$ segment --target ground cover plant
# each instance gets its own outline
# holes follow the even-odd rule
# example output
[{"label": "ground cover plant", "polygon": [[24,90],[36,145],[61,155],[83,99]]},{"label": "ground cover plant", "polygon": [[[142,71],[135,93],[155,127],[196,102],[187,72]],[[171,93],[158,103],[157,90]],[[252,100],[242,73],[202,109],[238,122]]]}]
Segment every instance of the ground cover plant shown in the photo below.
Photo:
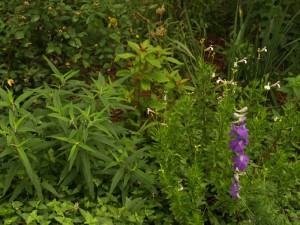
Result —
[{"label": "ground cover plant", "polygon": [[7,1],[0,3],[0,139],[0,212],[1,224],[104,224],[149,224],[158,225],[181,224],[243,225],[250,224],[282,225],[300,223],[300,147],[299,78],[297,60],[300,36],[298,31],[300,6],[297,2],[283,1],[268,2],[257,0],[251,2],[233,1],[137,1],[133,0],[117,1]]}]

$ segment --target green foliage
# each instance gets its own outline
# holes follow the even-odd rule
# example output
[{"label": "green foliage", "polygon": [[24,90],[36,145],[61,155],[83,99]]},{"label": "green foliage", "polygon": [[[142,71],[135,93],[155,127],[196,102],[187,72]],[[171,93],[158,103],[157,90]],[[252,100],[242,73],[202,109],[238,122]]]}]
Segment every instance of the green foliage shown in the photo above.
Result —
[{"label": "green foliage", "polygon": [[6,175],[2,192],[2,196],[11,200],[24,193],[34,195],[33,186],[41,200],[45,194],[49,196],[53,195],[58,196],[63,186],[85,184],[85,188],[92,197],[103,188],[100,184],[112,179],[109,191],[110,195],[121,192],[124,202],[129,190],[133,191],[136,182],[145,187],[150,191],[155,192],[153,181],[147,165],[143,159],[147,146],[141,147],[142,140],[137,138],[128,136],[128,131],[117,123],[113,123],[111,111],[116,109],[124,110],[132,109],[124,104],[124,94],[120,92],[124,79],[106,83],[101,73],[97,80],[93,80],[93,84],[88,85],[81,81],[68,79],[75,74],[73,70],[63,75],[56,69],[52,63],[48,61],[59,80],[58,84],[50,87],[46,83],[44,87],[28,90],[15,99],[11,91],[0,89],[2,113],[1,124],[1,169]]},{"label": "green foliage", "polygon": [[82,197],[78,202],[73,202],[69,200],[60,200],[54,199],[51,201],[45,202],[41,202],[33,200],[26,202],[14,201],[9,203],[2,204],[0,208],[0,214],[3,219],[4,224],[61,224],[65,225],[82,224],[87,224],[92,225],[101,224],[110,225],[115,224],[120,225],[124,224],[133,225],[143,224],[151,215],[154,212],[150,210],[143,210],[146,201],[140,198],[131,199],[127,198],[124,206],[119,206],[117,202],[112,203],[108,203],[100,198],[98,198],[94,203]]},{"label": "green foliage", "polygon": [[[128,94],[129,101],[133,101],[137,105],[147,106],[156,109],[160,109],[164,107],[163,102],[159,104],[159,99],[162,99],[166,93],[174,94],[174,90],[193,90],[193,87],[184,84],[189,80],[187,79],[182,79],[176,68],[183,64],[176,59],[172,57],[173,54],[170,49],[165,49],[159,46],[154,47],[148,39],[139,45],[133,42],[128,41],[128,45],[134,53],[123,53],[116,56],[115,61],[117,63],[120,59],[127,60],[127,65],[128,69],[118,71],[117,76],[130,76],[130,80]],[[142,93],[149,92],[150,99],[142,99]],[[175,67],[168,68],[170,63],[175,64]],[[126,66],[123,61],[123,66]],[[137,98],[132,100],[132,97]]]},{"label": "green foliage", "polygon": [[[250,81],[256,79],[268,74],[273,81],[280,79],[289,72],[294,73],[298,73],[299,67],[294,63],[300,51],[299,42],[299,32],[295,31],[299,20],[299,11],[295,10],[298,4],[287,1],[271,1],[267,2],[258,0],[247,3],[243,3],[238,1],[235,15],[234,28],[231,34],[231,38],[228,44],[229,48],[224,50],[227,57],[228,65],[227,79],[244,79]],[[239,64],[238,68],[234,68],[234,63],[246,57],[247,59],[247,64]]]},{"label": "green foliage", "polygon": [[[227,1],[211,0],[181,1],[84,0],[76,1],[5,1],[0,2],[0,72],[2,85],[0,93],[0,216],[4,224],[152,224],[158,225],[177,224],[229,224],[234,225],[257,224],[299,224],[300,208],[299,182],[300,178],[299,149],[300,122],[299,103],[299,66],[299,33],[296,28],[299,24],[299,3],[290,1]],[[240,198],[233,200],[229,192],[233,179],[232,151],[228,151],[230,125],[234,120],[232,112],[248,106],[246,127],[249,131],[249,145],[245,148],[250,161],[245,172],[240,174]],[[228,65],[227,80],[221,79],[223,71],[219,65],[208,65],[221,59],[223,64],[225,55]]]},{"label": "green foliage", "polygon": [[[259,224],[297,224],[299,204],[295,204],[299,199],[299,195],[294,192],[299,187],[299,167],[298,142],[300,116],[295,105],[288,102],[280,113],[274,110],[272,114],[265,105],[268,104],[264,87],[265,81],[255,81],[243,89],[229,82],[217,86],[211,82],[209,66],[199,67],[207,70],[194,76],[194,80],[198,84],[193,95],[185,95],[178,99],[173,108],[160,115],[162,122],[152,133],[156,143],[153,150],[153,154],[160,167],[159,174],[163,192],[168,200],[167,205],[174,216],[174,220],[181,224],[202,224],[210,222],[210,224],[248,224],[249,218],[253,218]],[[246,150],[251,162],[245,174],[241,179],[241,198],[237,200],[232,200],[229,191],[233,175],[231,158],[232,156],[228,148],[230,124],[233,120],[232,115],[235,107],[239,108],[248,106],[247,125],[250,136],[250,143]]]},{"label": "green foliage", "polygon": [[117,4],[110,1],[92,1],[86,0],[78,1],[73,3],[60,1],[9,1],[8,0],[0,2],[0,25],[2,34],[0,38],[0,55],[1,59],[0,68],[1,79],[2,85],[8,79],[15,79],[15,89],[20,90],[24,87],[37,87],[45,81],[50,82],[52,77],[48,75],[49,71],[42,58],[43,54],[48,56],[55,65],[65,72],[69,68],[82,70],[81,79],[88,79],[87,75],[93,71],[104,71],[109,70],[113,67],[112,64],[115,54],[123,52],[124,48],[123,42],[135,37],[130,31],[132,24],[125,4]]}]

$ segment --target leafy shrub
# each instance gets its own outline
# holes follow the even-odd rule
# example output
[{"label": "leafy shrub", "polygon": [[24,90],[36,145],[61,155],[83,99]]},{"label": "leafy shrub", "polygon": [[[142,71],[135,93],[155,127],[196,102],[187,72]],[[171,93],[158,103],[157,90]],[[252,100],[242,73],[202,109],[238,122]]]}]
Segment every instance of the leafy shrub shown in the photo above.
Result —
[{"label": "leafy shrub", "polygon": [[[159,174],[163,192],[168,200],[165,204],[171,211],[175,221],[181,224],[248,224],[250,219],[260,224],[298,224],[298,212],[300,205],[294,203],[299,201],[299,195],[293,194],[299,185],[299,171],[298,141],[300,116],[295,105],[290,103],[286,104],[281,112],[273,109],[273,113],[265,106],[268,102],[265,96],[266,91],[263,86],[266,81],[255,81],[243,89],[230,82],[225,82],[221,85],[212,84],[209,69],[194,78],[198,78],[197,87],[193,95],[183,95],[172,108],[161,114],[161,123],[152,133],[156,143],[153,149],[153,155],[160,166]],[[240,198],[233,200],[228,192],[233,179],[231,153],[228,149],[230,124],[233,120],[231,115],[236,109],[247,105],[249,110],[247,117],[247,127],[249,131],[249,144],[247,151],[250,161],[245,174],[240,173],[240,179],[241,185]],[[214,92],[217,88],[219,93]]]},{"label": "leafy shrub", "polygon": [[41,56],[45,54],[52,60],[57,67],[66,72],[70,68],[83,70],[80,75],[82,79],[89,79],[88,74],[93,71],[105,71],[111,69],[115,54],[123,52],[124,47],[123,42],[135,36],[129,31],[132,25],[128,14],[126,5],[113,3],[110,1],[87,1],[83,0],[72,3],[59,1],[22,1],[18,0],[13,2],[9,1],[3,1],[0,3],[1,7],[0,25],[1,29],[0,48],[0,56],[3,60],[0,65],[0,71],[2,84],[6,79],[14,79],[17,91],[27,86],[36,87],[43,84],[44,81],[50,82],[49,70]]}]

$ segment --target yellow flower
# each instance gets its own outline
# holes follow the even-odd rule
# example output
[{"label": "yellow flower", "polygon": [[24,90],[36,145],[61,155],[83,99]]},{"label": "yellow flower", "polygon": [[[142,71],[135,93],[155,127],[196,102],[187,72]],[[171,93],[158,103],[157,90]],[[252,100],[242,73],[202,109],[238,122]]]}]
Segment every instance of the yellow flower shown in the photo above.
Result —
[{"label": "yellow flower", "polygon": [[68,68],[69,66],[70,68],[71,64],[70,62],[66,62],[65,64]]},{"label": "yellow flower", "polygon": [[8,79],[7,81],[8,85],[12,87],[14,84],[14,80],[12,79]]},{"label": "yellow flower", "polygon": [[109,17],[109,20],[108,27],[114,27],[114,28],[118,26],[118,23],[117,19],[113,17]]}]

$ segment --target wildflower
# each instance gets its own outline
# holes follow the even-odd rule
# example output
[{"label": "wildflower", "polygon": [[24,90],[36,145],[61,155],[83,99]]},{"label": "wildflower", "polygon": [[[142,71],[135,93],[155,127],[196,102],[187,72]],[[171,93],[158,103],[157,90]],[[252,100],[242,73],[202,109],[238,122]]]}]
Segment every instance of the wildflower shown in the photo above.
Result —
[{"label": "wildflower", "polygon": [[165,10],[164,6],[161,7],[156,9],[156,13],[160,15],[161,16],[164,14]]},{"label": "wildflower", "polygon": [[228,149],[231,149],[235,154],[231,159],[234,164],[233,166],[234,174],[234,182],[231,184],[230,189],[230,193],[234,199],[240,198],[239,193],[240,186],[239,179],[239,175],[237,172],[241,171],[245,171],[246,168],[249,161],[249,157],[245,154],[245,148],[249,143],[248,137],[249,135],[248,129],[246,129],[246,116],[245,116],[248,108],[246,107],[245,107],[240,110],[235,110],[236,112],[232,115],[239,120],[235,121],[232,125],[231,123],[231,129],[228,135],[232,137],[232,138],[229,143]]},{"label": "wildflower", "polygon": [[232,157],[232,162],[234,162],[233,170],[235,171],[239,170],[237,171],[244,171],[246,169],[247,165],[247,164],[249,161],[249,157],[243,153],[239,153],[238,155]]},{"label": "wildflower", "polygon": [[156,36],[164,36],[165,35],[167,31],[164,27],[161,27],[157,29],[155,33]]},{"label": "wildflower", "polygon": [[265,45],[261,50],[261,52],[267,52],[267,49]]},{"label": "wildflower", "polygon": [[245,146],[247,146],[249,142],[248,139],[244,139],[239,137],[238,138],[230,141],[229,146],[228,148],[231,149],[235,152],[239,153],[243,153],[244,151]]},{"label": "wildflower", "polygon": [[264,89],[269,90],[272,88],[270,87],[276,87],[280,88],[280,81],[279,81],[275,82],[275,83],[270,85],[269,81],[267,84],[267,85],[264,86]]},{"label": "wildflower", "polygon": [[238,62],[234,62],[234,67],[237,67],[238,65],[237,66]]},{"label": "wildflower", "polygon": [[264,89],[269,90],[271,89],[269,82],[268,83],[268,84],[264,86]]},{"label": "wildflower", "polygon": [[148,106],[147,110],[147,114],[154,113],[154,111],[150,108]]},{"label": "wildflower", "polygon": [[245,123],[246,119],[245,119],[241,122],[243,123],[239,126],[238,126],[234,124],[231,125],[231,130],[229,134],[228,135],[230,136],[237,135],[237,137],[247,138],[248,136],[248,131],[245,126]]},{"label": "wildflower", "polygon": [[235,181],[234,181],[230,187],[230,194],[232,195],[233,199],[235,199],[240,198],[239,194],[240,184],[239,182]]},{"label": "wildflower", "polygon": [[212,75],[212,78],[215,78],[216,74],[214,73],[216,72],[212,73],[211,77]]},{"label": "wildflower", "polygon": [[238,63],[245,62],[243,63],[247,64],[247,58],[245,56],[244,58],[238,61]]},{"label": "wildflower", "polygon": [[212,45],[209,46],[209,47],[204,50],[205,51],[213,51],[214,49]]},{"label": "wildflower", "polygon": [[219,76],[216,82],[217,84],[220,83],[224,83],[225,81],[226,80],[222,80]]},{"label": "wildflower", "polygon": [[14,84],[14,80],[12,79],[8,79],[7,81],[8,85],[12,87]]},{"label": "wildflower", "polygon": [[114,27],[114,28],[118,26],[118,22],[116,18],[113,17],[109,17],[109,21],[108,25],[109,29],[110,27]]}]

